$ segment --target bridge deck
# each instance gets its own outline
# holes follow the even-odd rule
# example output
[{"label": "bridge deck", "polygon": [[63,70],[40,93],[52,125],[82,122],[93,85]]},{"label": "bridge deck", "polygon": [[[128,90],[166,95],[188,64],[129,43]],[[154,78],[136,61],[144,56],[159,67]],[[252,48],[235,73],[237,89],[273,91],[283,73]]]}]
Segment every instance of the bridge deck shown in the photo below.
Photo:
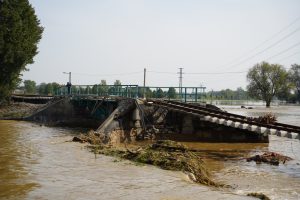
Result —
[{"label": "bridge deck", "polygon": [[154,100],[154,104],[170,109],[175,110],[179,112],[184,112],[191,115],[199,117],[202,120],[217,124],[228,126],[240,129],[244,129],[255,132],[261,134],[272,134],[276,135],[290,138],[299,139],[300,127],[281,123],[268,124],[260,123],[256,121],[250,119],[244,116],[225,112],[208,108],[198,105],[192,105],[187,103],[183,103],[174,101],[170,101]]}]

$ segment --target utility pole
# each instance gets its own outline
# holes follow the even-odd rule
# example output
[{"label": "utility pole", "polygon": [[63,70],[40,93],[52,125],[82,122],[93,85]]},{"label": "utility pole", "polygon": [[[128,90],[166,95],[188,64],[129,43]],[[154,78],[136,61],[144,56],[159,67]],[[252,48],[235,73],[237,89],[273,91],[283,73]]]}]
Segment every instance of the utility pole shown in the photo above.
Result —
[{"label": "utility pole", "polygon": [[179,68],[179,73],[178,71],[179,77],[179,94],[181,99],[182,97],[182,83],[183,75],[182,77],[183,73],[183,70],[182,72],[183,68]]},{"label": "utility pole", "polygon": [[63,74],[69,74],[69,82],[71,85],[71,72],[63,72]]},{"label": "utility pole", "polygon": [[146,96],[146,87],[145,89],[146,81],[146,68],[144,68],[144,76],[143,89],[143,97],[145,100]]}]

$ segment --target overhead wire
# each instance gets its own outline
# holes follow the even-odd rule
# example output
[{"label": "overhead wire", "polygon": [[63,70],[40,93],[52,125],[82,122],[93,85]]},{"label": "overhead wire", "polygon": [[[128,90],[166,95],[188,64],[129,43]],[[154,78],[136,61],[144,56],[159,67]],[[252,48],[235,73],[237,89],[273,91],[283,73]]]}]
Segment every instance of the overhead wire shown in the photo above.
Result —
[{"label": "overhead wire", "polygon": [[292,57],[300,53],[300,51],[298,51],[294,53],[289,55],[290,56],[287,56],[278,60],[277,62],[279,62],[287,59],[288,58]]},{"label": "overhead wire", "polygon": [[76,75],[89,76],[120,76],[131,75],[140,74],[144,72],[142,71],[137,71],[135,72],[120,73],[112,74],[94,74],[82,73],[78,73],[74,72],[74,74],[72,71],[72,75]]},{"label": "overhead wire", "polygon": [[300,45],[300,42],[299,42],[295,44],[280,52],[267,58],[266,60],[268,60],[272,58],[276,57],[292,49]]},{"label": "overhead wire", "polygon": [[300,31],[300,27],[299,27],[290,33],[281,38],[267,47],[260,51],[248,57],[237,63],[226,68],[224,69],[234,68],[239,65],[245,63],[247,61],[248,61],[261,54],[272,48],[280,43],[293,35],[299,31]]},{"label": "overhead wire", "polygon": [[234,63],[240,60],[244,57],[244,55],[248,54],[254,51],[260,47],[267,43],[277,36],[284,32],[285,31],[290,27],[300,20],[300,17],[297,17],[296,19],[291,22],[291,23],[284,27],[274,34],[267,39],[262,42],[252,49],[248,51],[241,56],[236,59],[235,59],[228,63]]}]

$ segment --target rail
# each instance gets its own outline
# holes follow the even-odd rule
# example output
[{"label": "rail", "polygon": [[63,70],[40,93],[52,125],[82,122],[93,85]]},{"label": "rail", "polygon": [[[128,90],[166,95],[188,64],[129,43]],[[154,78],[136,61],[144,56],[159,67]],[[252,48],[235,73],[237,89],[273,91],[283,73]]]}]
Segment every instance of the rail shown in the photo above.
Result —
[{"label": "rail", "polygon": [[300,133],[300,127],[281,123],[267,124],[257,122],[250,119],[244,116],[234,114],[207,108],[200,106],[184,103],[172,101],[165,101],[153,100],[154,104],[165,107],[185,112],[192,114],[202,115],[206,115],[210,116],[227,120],[230,120],[234,122],[238,122],[246,124],[269,128],[271,129],[287,131],[287,132]]}]

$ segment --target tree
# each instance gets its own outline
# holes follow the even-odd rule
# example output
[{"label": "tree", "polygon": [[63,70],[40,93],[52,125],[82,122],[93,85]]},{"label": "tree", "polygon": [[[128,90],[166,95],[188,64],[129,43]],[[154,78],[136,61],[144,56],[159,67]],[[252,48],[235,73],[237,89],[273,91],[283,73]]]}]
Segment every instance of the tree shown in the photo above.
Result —
[{"label": "tree", "polygon": [[112,88],[111,87],[109,92],[115,95],[121,95],[121,91],[122,87],[119,85],[122,85],[120,80],[116,80],[114,83],[114,85]]},{"label": "tree", "polygon": [[247,86],[249,94],[251,97],[263,100],[266,102],[266,107],[270,107],[270,104],[274,96],[278,95],[281,91],[287,88],[286,83],[287,85],[287,73],[285,69],[280,65],[276,64],[270,64],[266,62],[262,62],[262,63],[257,64],[248,71],[247,78],[249,85]]},{"label": "tree", "polygon": [[300,101],[300,65],[294,64],[289,71],[289,79],[292,84],[296,90],[297,92],[297,100]]},{"label": "tree", "polygon": [[46,85],[48,84],[44,83],[40,83],[42,84],[38,85],[37,89],[38,87],[38,93],[41,95],[45,95],[46,93]]},{"label": "tree", "polygon": [[122,85],[120,80],[116,80],[114,83],[114,85]]},{"label": "tree", "polygon": [[53,88],[52,83],[48,83],[47,85],[46,83],[45,94],[48,95],[52,95],[53,93]]},{"label": "tree", "polygon": [[25,93],[32,94],[34,94],[36,91],[36,82],[31,80],[25,80],[24,83]]},{"label": "tree", "polygon": [[174,87],[170,87],[168,91],[168,97],[173,99],[176,98],[176,91]]},{"label": "tree", "polygon": [[33,8],[28,0],[1,0],[0,3],[0,101],[9,96],[10,94],[21,81],[20,76],[22,71],[26,70],[26,64],[33,64],[33,57],[38,53],[37,49],[37,45],[41,38],[43,30]]},{"label": "tree", "polygon": [[99,87],[99,90],[98,91],[100,95],[107,95],[108,93],[108,89],[109,89],[107,85],[106,80],[101,80]]},{"label": "tree", "polygon": [[97,94],[98,92],[98,85],[96,84],[94,84],[91,91],[92,94]]},{"label": "tree", "polygon": [[60,87],[60,84],[55,82],[52,82],[53,94],[58,94],[58,91]]},{"label": "tree", "polygon": [[163,98],[164,97],[164,93],[162,89],[161,88],[158,88],[157,92],[156,90],[156,98]]}]

